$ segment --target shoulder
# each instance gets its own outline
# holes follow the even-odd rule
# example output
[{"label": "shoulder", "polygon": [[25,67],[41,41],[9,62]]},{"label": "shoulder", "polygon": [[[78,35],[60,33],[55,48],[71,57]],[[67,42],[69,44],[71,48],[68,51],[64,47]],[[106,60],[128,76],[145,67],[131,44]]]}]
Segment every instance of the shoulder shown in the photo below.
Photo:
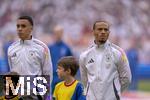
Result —
[{"label": "shoulder", "polygon": [[55,88],[58,88],[62,86],[63,84],[64,86],[64,81],[57,83]]},{"label": "shoulder", "polygon": [[92,53],[95,47],[93,46],[88,47],[85,51],[83,51],[80,55],[80,59],[84,59],[85,58],[91,53]]},{"label": "shoulder", "polygon": [[60,90],[64,85],[64,81],[57,83],[54,89],[54,94]]},{"label": "shoulder", "polygon": [[33,39],[33,43],[35,43],[35,44],[40,46],[44,48],[45,48],[49,47],[44,43],[41,41],[37,39]]},{"label": "shoulder", "polygon": [[42,50],[47,51],[49,50],[47,45],[41,41],[37,39],[33,39],[33,41],[34,45],[35,45],[41,48]]},{"label": "shoulder", "polygon": [[70,49],[70,46],[66,43],[62,41],[63,46],[69,49]]},{"label": "shoulder", "polygon": [[83,84],[79,81],[77,81],[77,86],[75,87],[83,88]]},{"label": "shoulder", "polygon": [[66,49],[69,50],[70,50],[70,46],[65,42],[64,41],[60,41],[61,47]]},{"label": "shoulder", "polygon": [[120,61],[120,60],[124,62],[127,62],[127,57],[125,51],[120,47],[114,44],[112,44],[113,54],[113,55],[115,58],[116,59],[118,60],[116,61]]},{"label": "shoulder", "polygon": [[20,42],[20,40],[19,40],[15,42],[10,45],[8,49],[8,52],[13,50],[19,46]]},{"label": "shoulder", "polygon": [[111,45],[113,53],[115,53],[117,55],[124,55],[125,53],[125,51],[120,47],[112,43],[111,44]]}]

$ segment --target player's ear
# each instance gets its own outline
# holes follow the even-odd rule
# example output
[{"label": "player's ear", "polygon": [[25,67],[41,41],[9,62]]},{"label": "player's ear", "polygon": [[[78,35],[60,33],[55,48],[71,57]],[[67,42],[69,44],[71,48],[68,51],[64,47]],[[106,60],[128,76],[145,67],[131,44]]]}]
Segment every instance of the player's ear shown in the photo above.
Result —
[{"label": "player's ear", "polygon": [[67,72],[70,73],[71,73],[71,69],[68,69]]},{"label": "player's ear", "polygon": [[33,26],[31,24],[30,29],[30,34],[33,30]]},{"label": "player's ear", "polygon": [[31,30],[33,30],[33,26],[31,24]]}]

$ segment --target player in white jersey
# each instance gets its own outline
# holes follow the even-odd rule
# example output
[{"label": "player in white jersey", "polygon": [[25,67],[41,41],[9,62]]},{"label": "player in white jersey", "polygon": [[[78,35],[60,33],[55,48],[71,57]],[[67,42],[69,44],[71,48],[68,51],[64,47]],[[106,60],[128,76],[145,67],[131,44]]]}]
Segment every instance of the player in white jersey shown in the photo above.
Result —
[{"label": "player in white jersey", "polygon": [[35,76],[40,75],[48,75],[50,76],[50,80],[47,80],[51,83],[53,75],[52,72],[52,64],[50,54],[48,47],[44,43],[39,40],[36,39],[32,37],[33,23],[33,21],[31,17],[29,16],[22,16],[18,18],[17,23],[17,29],[18,35],[20,39],[11,45],[8,50],[8,59],[10,67],[10,71],[14,71],[19,73],[21,75],[31,75]]},{"label": "player in white jersey", "polygon": [[93,33],[95,38],[93,46],[89,48],[84,52],[80,55],[80,61],[79,59],[80,65],[81,81],[82,81],[86,89],[85,88],[85,92],[87,100],[120,100],[121,96],[121,92],[125,90],[128,86],[131,81],[131,74],[129,64],[125,53],[121,48],[114,44],[109,42],[108,39],[110,31],[109,30],[109,24],[105,21],[96,21],[93,27]]}]

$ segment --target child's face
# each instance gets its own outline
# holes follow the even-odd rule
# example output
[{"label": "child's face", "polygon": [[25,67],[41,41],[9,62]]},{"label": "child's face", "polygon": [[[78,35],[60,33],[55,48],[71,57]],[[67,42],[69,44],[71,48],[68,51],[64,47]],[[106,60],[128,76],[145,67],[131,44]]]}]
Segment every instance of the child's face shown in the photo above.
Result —
[{"label": "child's face", "polygon": [[58,76],[61,80],[63,80],[67,77],[65,76],[68,76],[68,71],[66,70],[65,72],[65,69],[63,67],[59,66],[58,66],[56,71]]}]

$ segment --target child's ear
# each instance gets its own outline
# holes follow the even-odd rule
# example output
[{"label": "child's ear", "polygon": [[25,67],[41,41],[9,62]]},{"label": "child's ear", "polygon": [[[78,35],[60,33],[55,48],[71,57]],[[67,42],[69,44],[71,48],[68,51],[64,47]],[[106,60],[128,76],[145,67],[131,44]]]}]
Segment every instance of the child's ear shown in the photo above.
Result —
[{"label": "child's ear", "polygon": [[66,71],[71,74],[71,70],[69,69]]}]

